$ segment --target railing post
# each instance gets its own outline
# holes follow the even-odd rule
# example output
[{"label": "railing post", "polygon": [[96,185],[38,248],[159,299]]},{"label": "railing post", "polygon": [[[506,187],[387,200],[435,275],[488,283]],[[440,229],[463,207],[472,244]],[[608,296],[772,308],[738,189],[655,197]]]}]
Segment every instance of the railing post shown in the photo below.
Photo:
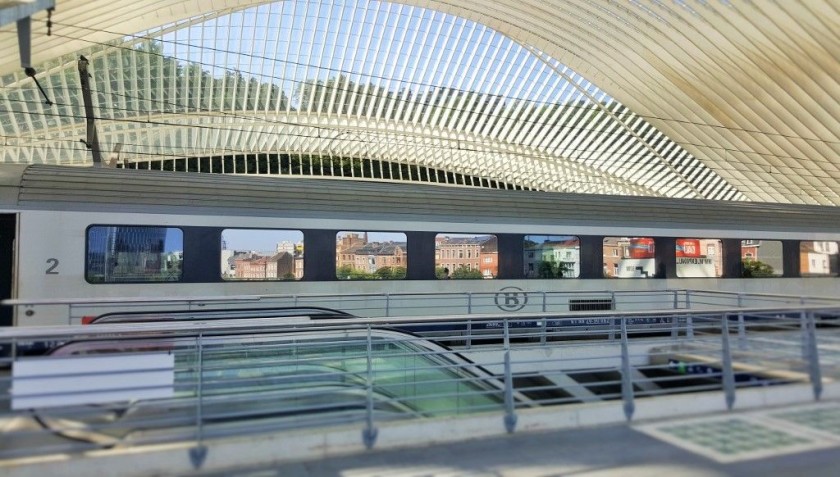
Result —
[{"label": "railing post", "polygon": [[609,320],[610,320],[610,324],[608,338],[609,341],[614,341],[616,336],[616,328],[617,320],[619,320],[615,317],[610,317]]},{"label": "railing post", "polygon": [[679,334],[679,330],[680,320],[679,316],[675,315],[671,315],[671,338],[672,340],[676,340],[678,338]]},{"label": "railing post", "polygon": [[674,290],[673,293],[673,308],[674,310],[679,309],[679,303],[678,294],[678,290]]},{"label": "railing post", "polygon": [[810,345],[808,325],[807,314],[803,309],[800,313],[801,352],[802,359],[807,362],[809,359],[809,349]]},{"label": "railing post", "polygon": [[471,348],[472,336],[472,321],[468,319],[467,324],[467,335],[465,343],[466,350]]},{"label": "railing post", "polygon": [[371,449],[374,445],[377,437],[378,431],[374,426],[373,411],[373,380],[372,357],[372,330],[370,324],[367,327],[367,349],[366,396],[366,426],[362,433],[363,442],[367,449]]},{"label": "railing post", "polygon": [[504,403],[505,410],[504,423],[507,433],[513,433],[517,423],[517,417],[515,413],[515,407],[513,397],[513,386],[511,365],[510,350],[509,328],[507,318],[504,321]]},{"label": "railing post", "polygon": [[721,332],[722,342],[722,376],[725,398],[728,410],[732,410],[735,400],[735,384],[730,345],[729,338],[729,324],[728,315],[724,313],[722,317],[722,328]]},{"label": "railing post", "polygon": [[743,306],[743,295],[742,293],[738,293],[737,296],[737,306],[738,308],[742,308]]},{"label": "railing post", "polygon": [[631,371],[629,352],[627,327],[626,318],[621,317],[621,358],[622,390],[623,408],[627,422],[631,421],[635,410],[633,385]]},{"label": "railing post", "polygon": [[542,293],[542,311],[543,313],[547,312],[547,294],[544,290]]},{"label": "railing post", "polygon": [[467,303],[467,314],[472,314],[472,293],[470,292],[467,293],[468,298]]},{"label": "railing post", "polygon": [[385,317],[390,317],[390,294],[386,292],[385,297]]},{"label": "railing post", "polygon": [[685,301],[686,305],[685,308],[687,309],[691,309],[691,300],[690,298],[691,294],[691,290],[685,290]]},{"label": "railing post", "polygon": [[692,315],[687,315],[686,318],[686,338],[688,339],[692,339],[694,338],[694,334],[693,317]]},{"label": "railing post", "polygon": [[747,350],[747,342],[745,325],[745,321],[743,312],[739,312],[738,317],[738,348],[741,350]]},{"label": "railing post", "polygon": [[196,409],[196,446],[188,450],[190,460],[194,469],[199,469],[203,464],[206,458],[208,450],[203,444],[203,349],[202,334],[200,332],[196,338],[197,356]]},{"label": "railing post", "polygon": [[819,359],[817,342],[816,340],[815,317],[813,312],[808,312],[808,337],[809,349],[808,358],[809,372],[814,394],[814,399],[819,401],[823,390],[822,385],[821,373]]},{"label": "railing post", "polygon": [[546,344],[547,340],[547,323],[548,319],[547,317],[543,317],[541,321],[541,331],[540,344],[544,346]]}]

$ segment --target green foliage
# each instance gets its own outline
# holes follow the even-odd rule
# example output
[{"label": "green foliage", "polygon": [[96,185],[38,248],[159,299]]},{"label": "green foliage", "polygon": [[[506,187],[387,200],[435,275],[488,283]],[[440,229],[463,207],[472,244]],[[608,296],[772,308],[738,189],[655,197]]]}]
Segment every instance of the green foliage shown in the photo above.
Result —
[{"label": "green foliage", "polygon": [[384,267],[377,269],[374,273],[369,273],[363,270],[356,269],[350,265],[345,265],[338,268],[336,273],[338,280],[388,280],[405,279],[407,271],[405,267]]},{"label": "green foliage", "polygon": [[375,278],[384,279],[404,279],[406,275],[406,267],[383,267],[378,269],[374,273]]},{"label": "green foliage", "polygon": [[564,262],[556,262],[553,260],[544,260],[539,263],[537,271],[537,277],[549,279],[554,278],[562,278],[565,276],[569,276],[572,270],[572,266],[568,263]]},{"label": "green foliage", "polygon": [[436,279],[445,279],[447,276],[447,272],[444,271],[444,267],[435,267],[435,275]]},{"label": "green foliage", "polygon": [[480,270],[470,270],[463,266],[462,266],[451,273],[451,279],[482,279],[483,277]]},{"label": "green foliage", "polygon": [[773,267],[761,261],[748,259],[744,259],[742,263],[742,276],[745,278],[770,277],[775,276]]}]

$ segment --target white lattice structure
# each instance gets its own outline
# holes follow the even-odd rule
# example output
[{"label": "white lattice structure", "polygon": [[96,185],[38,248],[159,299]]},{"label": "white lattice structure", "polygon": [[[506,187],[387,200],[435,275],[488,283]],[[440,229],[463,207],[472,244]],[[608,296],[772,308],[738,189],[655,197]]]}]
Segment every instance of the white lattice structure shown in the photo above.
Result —
[{"label": "white lattice structure", "polygon": [[833,1],[796,2],[543,0],[385,2],[323,0],[268,2],[198,0],[160,4],[152,2],[59,0],[50,37],[45,36],[44,15],[35,17],[32,58],[52,105],[48,107],[16,62],[16,36],[0,35],[2,86],[0,90],[2,161],[89,164],[90,154],[79,140],[86,135],[75,61],[80,53],[90,59],[101,149],[125,162],[212,156],[293,154],[317,157],[363,159],[422,166],[544,190],[811,203],[838,204],[839,92],[840,15]]}]

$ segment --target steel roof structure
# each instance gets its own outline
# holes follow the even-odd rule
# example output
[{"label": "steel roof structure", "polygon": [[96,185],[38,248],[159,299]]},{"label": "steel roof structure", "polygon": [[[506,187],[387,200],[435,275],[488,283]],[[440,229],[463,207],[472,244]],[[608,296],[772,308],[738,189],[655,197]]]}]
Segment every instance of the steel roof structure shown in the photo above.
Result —
[{"label": "steel roof structure", "polygon": [[[101,149],[122,161],[177,160],[188,157],[289,154],[311,157],[342,160],[421,165],[540,190],[840,205],[840,3],[834,0],[794,2],[719,0],[488,0],[450,1],[291,0],[274,2],[237,0],[58,0],[50,18],[44,10],[32,15],[31,60],[47,99],[22,69],[14,22],[0,26],[0,162],[90,164],[92,158],[84,143],[86,122],[76,61],[81,54],[90,60],[91,86]],[[40,0],[0,1],[0,16],[22,5]]]}]

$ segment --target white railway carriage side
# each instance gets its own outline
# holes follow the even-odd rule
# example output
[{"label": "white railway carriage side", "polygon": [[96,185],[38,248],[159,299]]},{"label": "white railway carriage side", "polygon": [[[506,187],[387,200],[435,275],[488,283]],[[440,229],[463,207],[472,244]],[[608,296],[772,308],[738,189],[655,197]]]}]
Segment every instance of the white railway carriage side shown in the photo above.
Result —
[{"label": "white railway carriage side", "polygon": [[[840,209],[828,207],[489,190],[443,186],[300,178],[269,178],[125,170],[13,165],[0,167],[0,274],[4,279],[0,297],[24,300],[210,296],[455,292],[495,292],[511,286],[526,291],[646,290],[680,288],[834,296],[838,288],[836,246],[840,238]],[[99,229],[141,230],[180,234],[182,247],[177,274],[165,280],[124,281],[94,274],[92,240]],[[300,231],[304,263],[295,280],[235,280],[224,276],[222,234],[226,231]],[[342,230],[404,235],[407,264],[405,279],[339,280],[336,273],[336,234]],[[439,268],[448,261],[435,254],[438,234],[472,234],[493,237],[497,263],[492,280],[439,280]],[[574,278],[529,278],[526,239],[534,237],[575,237]],[[742,278],[745,240],[778,242],[781,276],[758,279]],[[16,312],[4,306],[0,323],[24,325],[59,324],[66,320],[66,307],[37,305]],[[680,278],[676,264],[683,262],[719,272],[715,277]],[[700,245],[719,240],[716,261],[698,252],[687,253],[686,239]],[[816,266],[821,253],[828,257],[820,276],[802,277],[803,263],[813,260]],[[632,240],[615,262],[607,262],[613,237]],[[650,238],[649,256],[632,248],[643,243],[638,237]],[[623,279],[604,276],[638,276],[652,279]],[[655,271],[646,269],[648,263],[657,263]],[[829,244],[809,248],[802,243]]]}]

